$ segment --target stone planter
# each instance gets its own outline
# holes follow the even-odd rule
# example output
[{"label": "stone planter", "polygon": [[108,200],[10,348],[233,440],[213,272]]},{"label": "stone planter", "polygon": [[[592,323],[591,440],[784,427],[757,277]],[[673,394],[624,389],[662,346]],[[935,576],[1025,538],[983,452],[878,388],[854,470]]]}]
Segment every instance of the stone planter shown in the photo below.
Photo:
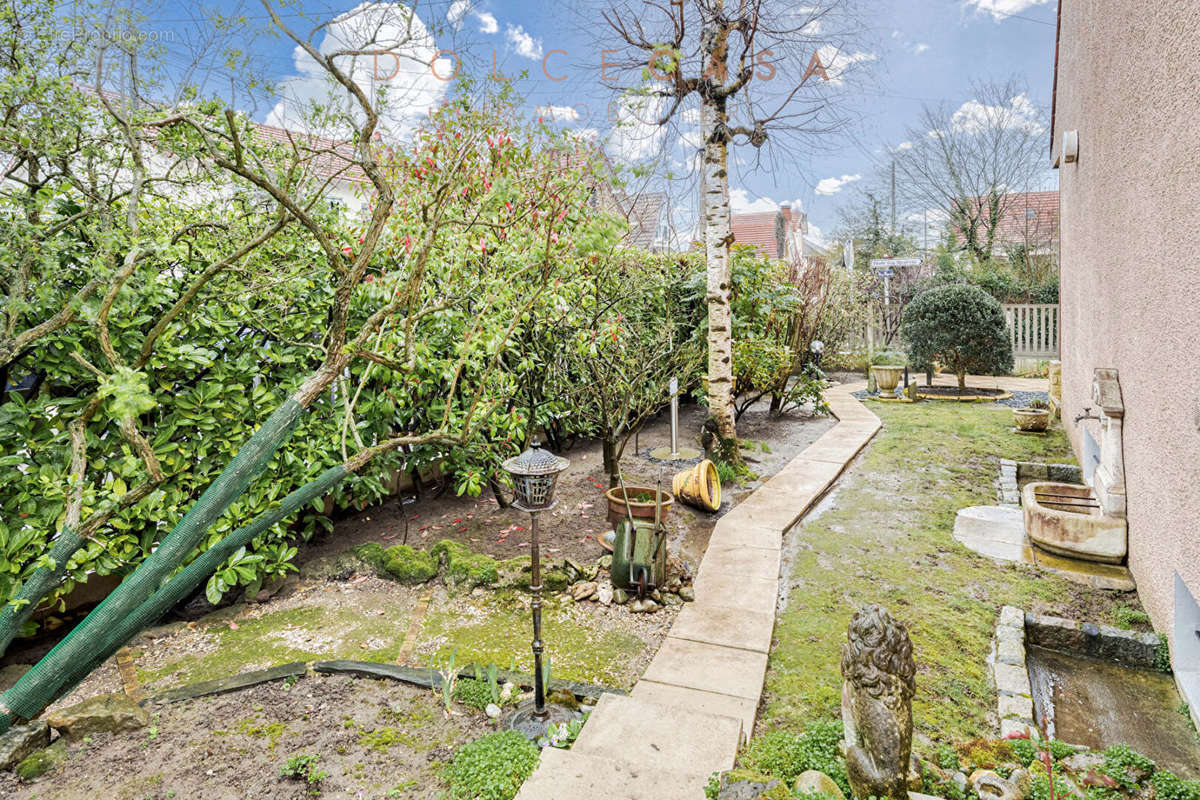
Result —
[{"label": "stone planter", "polygon": [[1051,412],[1047,409],[1025,408],[1013,409],[1014,423],[1017,429],[1024,432],[1045,432],[1049,425]]},{"label": "stone planter", "polygon": [[880,393],[888,395],[894,395],[904,371],[904,366],[889,366],[877,365],[871,367],[871,372],[874,376]]}]

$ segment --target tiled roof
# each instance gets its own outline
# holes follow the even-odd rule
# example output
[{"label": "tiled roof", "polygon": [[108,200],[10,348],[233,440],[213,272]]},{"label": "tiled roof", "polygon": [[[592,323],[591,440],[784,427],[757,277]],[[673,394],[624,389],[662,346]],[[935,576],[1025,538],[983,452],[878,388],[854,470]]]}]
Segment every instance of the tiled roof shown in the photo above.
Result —
[{"label": "tiled roof", "polygon": [[755,247],[765,258],[780,258],[779,245],[776,235],[776,221],[779,211],[754,213],[734,214],[731,218],[731,228],[736,243]]},{"label": "tiled roof", "polygon": [[667,195],[659,192],[652,192],[638,195],[627,201],[624,211],[630,226],[626,241],[630,246],[651,251],[656,243],[659,224],[663,211],[667,204]]},{"label": "tiled roof", "polygon": [[1057,240],[1059,232],[1059,191],[1047,191],[1007,195],[1003,213],[995,229],[995,242],[1000,245],[1013,244],[1047,245]]},{"label": "tiled roof", "polygon": [[357,183],[366,183],[368,179],[359,167],[351,163],[356,157],[352,143],[288,130],[260,123],[253,123],[256,133],[265,141],[279,143],[288,148],[297,147],[302,155],[308,157],[308,166],[315,178],[326,179],[336,176],[338,180]]}]

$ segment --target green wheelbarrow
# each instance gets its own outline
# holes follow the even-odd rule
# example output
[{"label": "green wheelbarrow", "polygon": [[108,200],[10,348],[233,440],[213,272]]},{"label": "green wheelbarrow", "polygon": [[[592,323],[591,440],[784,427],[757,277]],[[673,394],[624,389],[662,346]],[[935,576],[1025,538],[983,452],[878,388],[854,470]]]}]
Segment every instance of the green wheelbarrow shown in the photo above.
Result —
[{"label": "green wheelbarrow", "polygon": [[611,570],[611,579],[614,586],[629,592],[636,592],[639,598],[643,598],[666,582],[667,539],[665,527],[662,523],[662,488],[656,488],[656,506],[654,522],[635,520],[630,512],[623,477],[619,474],[621,488],[626,504],[627,517],[619,522],[615,529]]}]

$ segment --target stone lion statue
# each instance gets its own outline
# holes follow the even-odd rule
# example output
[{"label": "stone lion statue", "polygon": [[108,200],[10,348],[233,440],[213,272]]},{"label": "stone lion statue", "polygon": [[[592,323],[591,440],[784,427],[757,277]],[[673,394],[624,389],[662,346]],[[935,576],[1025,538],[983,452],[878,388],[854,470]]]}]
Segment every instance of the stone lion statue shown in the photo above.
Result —
[{"label": "stone lion statue", "polygon": [[871,605],[856,611],[850,622],[847,641],[843,647],[841,669],[843,677],[842,714],[845,729],[843,751],[854,796],[863,798],[874,797],[907,800],[907,779],[911,755],[912,723],[911,701],[915,691],[915,664],[912,654],[912,644],[905,627],[879,606]]}]

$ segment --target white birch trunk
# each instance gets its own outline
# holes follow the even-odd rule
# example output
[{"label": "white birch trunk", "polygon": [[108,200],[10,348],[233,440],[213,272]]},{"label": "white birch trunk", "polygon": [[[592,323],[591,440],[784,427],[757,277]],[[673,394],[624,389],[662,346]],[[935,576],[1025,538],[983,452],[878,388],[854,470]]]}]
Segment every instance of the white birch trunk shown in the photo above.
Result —
[{"label": "white birch trunk", "polygon": [[730,291],[730,256],[732,240],[727,169],[728,144],[725,136],[717,134],[717,127],[724,129],[726,121],[724,112],[706,102],[701,107],[701,119],[705,142],[703,159],[702,190],[707,265],[708,349],[708,407],[718,435],[724,440],[735,440],[736,432],[733,405]]}]

